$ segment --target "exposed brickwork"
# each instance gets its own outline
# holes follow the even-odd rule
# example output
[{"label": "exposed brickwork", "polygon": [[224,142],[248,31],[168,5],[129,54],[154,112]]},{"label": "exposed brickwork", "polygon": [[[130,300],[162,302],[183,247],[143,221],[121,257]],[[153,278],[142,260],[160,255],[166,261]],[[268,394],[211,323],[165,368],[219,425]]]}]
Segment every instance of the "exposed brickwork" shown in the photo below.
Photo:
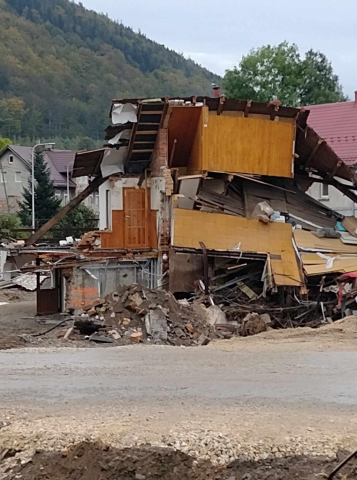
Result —
[{"label": "exposed brickwork", "polygon": [[68,301],[67,308],[81,309],[84,305],[92,303],[98,296],[98,287],[72,286]]},{"label": "exposed brickwork", "polygon": [[153,155],[151,166],[151,176],[162,176],[162,172],[161,167],[168,167],[168,129],[160,129],[158,133],[157,139]]},{"label": "exposed brickwork", "polygon": [[7,204],[6,200],[1,200],[0,198],[0,212],[7,212],[8,210]]}]

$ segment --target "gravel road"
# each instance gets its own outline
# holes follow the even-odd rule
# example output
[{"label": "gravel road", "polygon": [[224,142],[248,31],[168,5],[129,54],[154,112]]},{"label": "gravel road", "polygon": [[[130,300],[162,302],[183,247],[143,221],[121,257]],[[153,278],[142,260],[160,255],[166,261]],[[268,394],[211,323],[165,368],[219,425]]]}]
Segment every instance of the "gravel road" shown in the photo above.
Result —
[{"label": "gravel road", "polygon": [[240,351],[224,351],[206,348],[185,348],[139,346],[107,349],[57,349],[40,351],[32,349],[0,352],[0,396],[2,405],[16,403],[26,399],[26,405],[42,406],[57,402],[61,405],[65,402],[73,402],[96,406],[100,406],[104,400],[115,406],[128,401],[138,405],[144,399],[155,403],[164,401],[171,404],[179,402],[192,402],[198,407],[202,405],[233,405],[238,402],[248,404],[252,402],[297,404],[304,407],[317,405],[321,408],[336,408],[343,405],[353,408],[357,398],[357,351],[314,351],[294,352],[284,351],[259,353]]},{"label": "gravel road", "polygon": [[137,346],[106,349],[20,349],[0,352],[0,419],[6,426],[0,430],[0,445],[28,448],[42,446],[48,449],[55,449],[85,439],[101,439],[117,447],[147,442],[162,445],[172,445],[189,453],[218,462],[229,444],[224,462],[237,457],[257,459],[270,455],[281,456],[285,454],[333,455],[339,447],[352,448],[357,446],[357,372],[356,368],[357,354],[353,345],[333,348],[314,344],[276,344],[258,340],[231,343],[227,350],[224,343],[202,348],[180,348],[157,346]]}]

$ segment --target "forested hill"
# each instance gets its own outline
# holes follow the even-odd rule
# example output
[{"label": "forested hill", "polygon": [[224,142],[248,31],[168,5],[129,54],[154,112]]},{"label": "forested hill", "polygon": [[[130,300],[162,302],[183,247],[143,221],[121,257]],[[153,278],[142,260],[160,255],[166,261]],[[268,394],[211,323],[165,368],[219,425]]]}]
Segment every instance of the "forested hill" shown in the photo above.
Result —
[{"label": "forested hill", "polygon": [[0,136],[14,137],[45,138],[64,137],[71,138],[87,136],[93,139],[103,139],[103,128],[108,124],[108,109],[112,98],[144,96],[145,97],[203,94],[210,94],[210,83],[219,81],[218,77],[193,62],[121,24],[67,0],[0,0]]}]

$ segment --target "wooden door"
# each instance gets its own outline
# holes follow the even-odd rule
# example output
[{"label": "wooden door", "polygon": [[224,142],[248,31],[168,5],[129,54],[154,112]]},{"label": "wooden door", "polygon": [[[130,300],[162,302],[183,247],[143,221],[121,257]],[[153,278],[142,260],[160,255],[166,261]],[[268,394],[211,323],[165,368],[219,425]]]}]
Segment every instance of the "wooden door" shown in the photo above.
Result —
[{"label": "wooden door", "polygon": [[125,248],[137,248],[149,246],[148,239],[148,198],[145,198],[146,189],[124,188],[124,199],[125,235]]}]

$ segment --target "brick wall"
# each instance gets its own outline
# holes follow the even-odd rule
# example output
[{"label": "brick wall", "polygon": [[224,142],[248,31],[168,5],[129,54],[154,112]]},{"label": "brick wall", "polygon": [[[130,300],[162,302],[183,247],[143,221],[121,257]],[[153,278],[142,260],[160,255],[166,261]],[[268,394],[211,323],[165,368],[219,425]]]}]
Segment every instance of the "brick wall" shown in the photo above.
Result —
[{"label": "brick wall", "polygon": [[168,129],[160,129],[158,133],[157,139],[151,165],[151,176],[162,176],[161,167],[168,167]]},{"label": "brick wall", "polygon": [[7,205],[7,201],[5,200],[0,199],[0,212],[2,213],[6,212],[7,214],[8,209]]}]

